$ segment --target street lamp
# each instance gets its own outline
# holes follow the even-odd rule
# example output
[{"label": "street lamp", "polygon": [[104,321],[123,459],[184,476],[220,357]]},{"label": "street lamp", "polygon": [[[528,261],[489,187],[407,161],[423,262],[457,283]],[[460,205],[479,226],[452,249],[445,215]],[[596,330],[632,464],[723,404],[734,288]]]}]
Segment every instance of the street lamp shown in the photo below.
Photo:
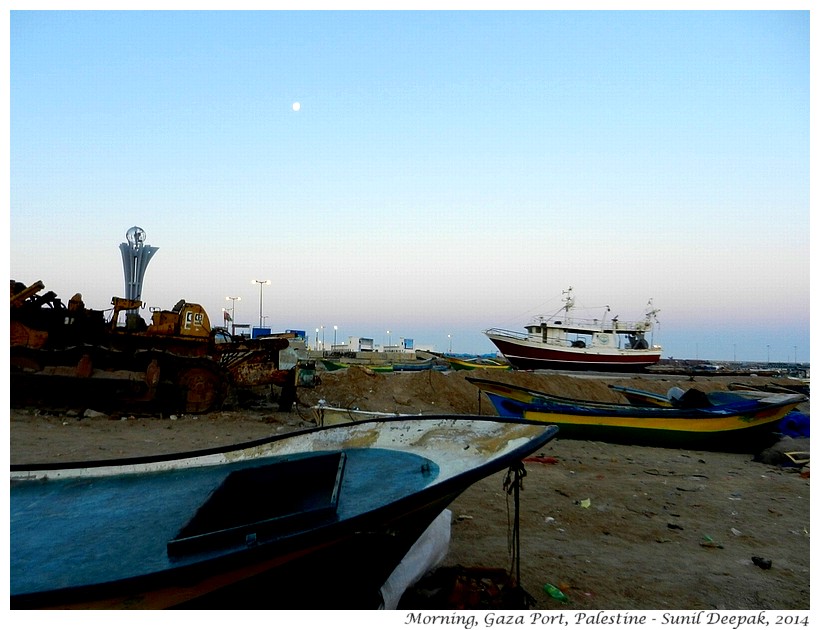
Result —
[{"label": "street lamp", "polygon": [[235,297],[227,296],[225,299],[232,302],[231,311],[231,334],[235,334],[235,301],[241,301],[241,297]]},{"label": "street lamp", "polygon": [[258,280],[253,280],[251,284],[259,284],[260,293],[259,306],[259,327],[261,330],[262,326],[262,289],[263,285],[270,285],[270,280],[264,280],[262,281]]},{"label": "street lamp", "polygon": [[388,336],[388,340],[387,349],[389,349],[390,348],[392,344],[391,343],[390,331],[388,329],[386,332]]},{"label": "street lamp", "polygon": [[319,328],[315,328],[315,345],[314,350],[318,350],[319,346]]},{"label": "street lamp", "polygon": [[337,343],[337,329],[338,329],[337,325],[334,325],[334,349]]},{"label": "street lamp", "polygon": [[449,334],[447,335],[448,339],[448,353],[451,354],[452,354],[452,344],[451,335]]}]

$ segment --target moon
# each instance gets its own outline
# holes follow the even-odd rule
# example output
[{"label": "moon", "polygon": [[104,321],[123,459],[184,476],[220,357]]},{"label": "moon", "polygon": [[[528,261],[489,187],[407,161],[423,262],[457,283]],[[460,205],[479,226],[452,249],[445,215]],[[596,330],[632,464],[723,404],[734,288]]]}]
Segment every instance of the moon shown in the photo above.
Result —
[{"label": "moon", "polygon": [[292,105],[292,109],[294,112],[298,112],[301,108],[301,104],[298,102],[294,102]]}]

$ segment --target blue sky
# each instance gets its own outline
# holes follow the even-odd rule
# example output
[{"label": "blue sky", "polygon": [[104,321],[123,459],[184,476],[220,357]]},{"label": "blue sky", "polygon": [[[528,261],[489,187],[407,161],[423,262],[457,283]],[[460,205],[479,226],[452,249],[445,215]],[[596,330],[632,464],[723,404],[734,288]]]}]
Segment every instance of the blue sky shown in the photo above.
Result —
[{"label": "blue sky", "polygon": [[124,292],[119,245],[133,224],[146,230],[148,244],[160,248],[148,267],[142,296],[147,305],[169,308],[180,298],[202,303],[215,324],[236,295],[236,321],[259,324],[259,289],[255,279],[272,281],[263,290],[264,323],[276,330],[338,327],[337,336],[408,337],[445,351],[482,353],[494,350],[481,331],[491,327],[522,329],[531,315],[557,311],[563,290],[572,285],[579,306],[607,305],[623,319],[640,318],[649,298],[660,311],[654,342],[664,345],[664,357],[782,361],[809,360],[809,174],[810,134],[809,12],[801,11],[232,12],[11,11],[10,20],[10,277],[28,283],[40,279],[65,300],[80,291],[89,307],[103,309]]}]

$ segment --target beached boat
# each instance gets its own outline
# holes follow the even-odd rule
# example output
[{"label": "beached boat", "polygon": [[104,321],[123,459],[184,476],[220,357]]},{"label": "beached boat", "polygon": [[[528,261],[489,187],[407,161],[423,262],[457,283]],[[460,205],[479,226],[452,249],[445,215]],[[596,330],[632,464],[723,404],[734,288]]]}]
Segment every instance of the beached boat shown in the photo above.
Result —
[{"label": "beached boat", "polygon": [[484,358],[474,358],[462,359],[454,357],[446,356],[444,358],[448,363],[449,367],[454,370],[467,370],[486,369],[509,370],[513,368],[510,364]]},{"label": "beached boat", "polygon": [[410,371],[423,371],[440,368],[435,359],[430,358],[422,360],[405,362],[397,362],[392,364],[392,370],[397,372]]},{"label": "beached boat", "polygon": [[487,380],[467,378],[488,397],[500,416],[555,424],[561,429],[561,438],[710,450],[752,452],[775,441],[781,420],[807,398],[799,394],[774,394],[764,398],[728,397],[710,400],[707,394],[694,389],[685,392],[674,407],[642,407],[633,405],[572,399]]},{"label": "beached boat", "polygon": [[[674,407],[676,400],[683,392],[677,388],[670,389],[667,395],[658,394],[638,389],[614,385],[610,385],[610,388],[624,396],[630,404],[645,407]],[[706,394],[707,398],[712,405],[726,404],[741,399],[761,399],[769,397],[774,393],[802,393],[781,390],[771,392],[757,389],[745,385],[735,389],[729,384],[730,391],[717,391]],[[802,437],[809,437],[810,429],[810,420],[809,415],[793,409],[782,417],[774,429],[776,433],[793,438]]]},{"label": "beached boat", "polygon": [[393,364],[367,364],[360,367],[363,367],[363,369],[370,370],[373,372],[382,373],[393,372]]},{"label": "beached boat", "polygon": [[610,413],[614,411],[634,411],[634,405],[612,402],[584,400],[547,393],[527,388],[489,380],[471,377],[465,379],[479,388],[488,397],[499,414],[506,417],[524,418],[523,411],[529,407],[541,409],[545,408],[565,410],[582,407]]},{"label": "beached boat", "polygon": [[327,371],[336,371],[353,367],[358,367],[375,372],[393,372],[393,365],[388,363],[345,363],[326,359],[322,359],[321,362]]},{"label": "beached boat", "polygon": [[321,362],[324,368],[328,371],[336,371],[346,369],[351,366],[347,364],[327,359],[320,359]]},{"label": "beached boat", "polygon": [[494,328],[483,331],[501,353],[515,368],[528,370],[541,369],[613,371],[640,371],[660,361],[662,348],[651,343],[651,334],[658,310],[653,308],[650,300],[643,321],[620,321],[618,316],[607,320],[608,306],[601,319],[576,319],[571,314],[575,307],[571,286],[563,299],[564,305],[559,312],[549,317],[539,317],[525,327],[526,333]]},{"label": "beached boat", "polygon": [[175,455],[80,463],[16,465],[11,467],[10,504],[10,604],[12,608],[234,608],[378,608],[381,586],[419,537],[457,495],[478,480],[519,463],[555,436],[556,427],[476,416],[414,416],[311,429],[230,447]]}]

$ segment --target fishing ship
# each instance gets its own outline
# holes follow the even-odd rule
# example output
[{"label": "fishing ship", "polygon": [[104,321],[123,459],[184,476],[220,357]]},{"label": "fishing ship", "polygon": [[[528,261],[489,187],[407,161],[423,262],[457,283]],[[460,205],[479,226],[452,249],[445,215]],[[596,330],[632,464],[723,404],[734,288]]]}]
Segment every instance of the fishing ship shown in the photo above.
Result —
[{"label": "fishing ship", "polygon": [[644,318],[638,321],[622,321],[616,316],[608,319],[609,309],[607,305],[603,318],[581,319],[573,317],[572,313],[575,308],[575,301],[571,287],[563,292],[563,306],[557,313],[549,317],[539,316],[525,327],[525,333],[495,328],[484,330],[485,334],[514,368],[528,370],[542,369],[637,372],[655,364],[660,360],[662,348],[652,343],[652,332],[659,310],[653,307],[652,300],[648,301]]}]

